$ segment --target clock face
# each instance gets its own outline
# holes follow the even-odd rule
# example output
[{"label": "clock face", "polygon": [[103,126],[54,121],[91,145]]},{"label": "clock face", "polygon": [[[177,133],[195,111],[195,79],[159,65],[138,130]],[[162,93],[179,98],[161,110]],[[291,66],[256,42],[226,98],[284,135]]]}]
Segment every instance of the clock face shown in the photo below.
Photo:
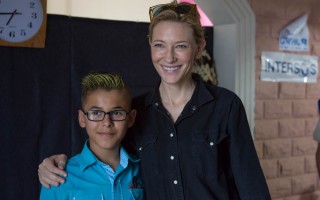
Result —
[{"label": "clock face", "polygon": [[41,26],[43,18],[43,11],[42,6],[40,0],[0,0],[0,39],[10,42],[22,42],[27,40],[33,37],[37,33]]}]

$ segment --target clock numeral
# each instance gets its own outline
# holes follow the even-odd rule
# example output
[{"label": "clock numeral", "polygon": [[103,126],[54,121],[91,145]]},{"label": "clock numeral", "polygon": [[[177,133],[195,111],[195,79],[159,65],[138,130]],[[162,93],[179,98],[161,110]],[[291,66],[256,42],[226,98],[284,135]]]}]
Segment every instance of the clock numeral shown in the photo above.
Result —
[{"label": "clock numeral", "polygon": [[27,35],[26,30],[22,29],[20,33],[21,36],[26,36]]},{"label": "clock numeral", "polygon": [[[35,8],[35,2],[30,2],[30,8]],[[1,1],[2,0],[0,0],[0,1]]]},{"label": "clock numeral", "polygon": [[0,27],[0,34],[2,34],[4,30],[4,27]]},{"label": "clock numeral", "polygon": [[27,27],[28,26],[30,28],[34,27],[33,26],[33,25],[32,22],[28,23]]},{"label": "clock numeral", "polygon": [[31,16],[33,19],[37,19],[38,17],[37,13],[35,12],[34,11],[31,15]]},{"label": "clock numeral", "polygon": [[10,31],[9,33],[9,37],[14,38],[15,38],[16,34],[15,35],[15,31]]}]

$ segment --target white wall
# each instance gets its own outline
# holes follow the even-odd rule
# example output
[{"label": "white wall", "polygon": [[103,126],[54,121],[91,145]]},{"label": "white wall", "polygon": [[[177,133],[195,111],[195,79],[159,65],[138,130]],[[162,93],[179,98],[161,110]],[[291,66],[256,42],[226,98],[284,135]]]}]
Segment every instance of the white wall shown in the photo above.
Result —
[{"label": "white wall", "polygon": [[[219,57],[219,59],[215,59],[215,63],[217,67],[218,83],[219,85],[232,90],[235,91],[236,79],[234,71],[234,67],[238,64],[235,63],[235,59],[229,59],[232,58],[236,58],[236,51],[235,53],[234,48],[236,45],[236,39],[235,35],[236,33],[236,29],[235,24],[227,24],[225,25],[217,25],[214,30],[215,39],[214,45],[214,49],[218,50],[215,53],[215,57]],[[224,41],[228,41],[227,43]]]},{"label": "white wall", "polygon": [[47,0],[47,9],[49,14],[67,15],[68,16],[81,17],[103,19],[127,21],[149,22],[149,18],[148,11],[149,7],[158,4],[172,2],[169,0]]}]

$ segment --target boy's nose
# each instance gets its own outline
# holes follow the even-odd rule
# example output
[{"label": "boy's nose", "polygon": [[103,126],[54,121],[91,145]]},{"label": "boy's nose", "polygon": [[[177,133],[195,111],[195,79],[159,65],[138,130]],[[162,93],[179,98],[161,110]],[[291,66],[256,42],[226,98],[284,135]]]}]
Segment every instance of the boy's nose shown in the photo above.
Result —
[{"label": "boy's nose", "polygon": [[106,114],[103,121],[102,122],[104,126],[111,127],[113,125],[113,121],[111,119],[109,114]]}]

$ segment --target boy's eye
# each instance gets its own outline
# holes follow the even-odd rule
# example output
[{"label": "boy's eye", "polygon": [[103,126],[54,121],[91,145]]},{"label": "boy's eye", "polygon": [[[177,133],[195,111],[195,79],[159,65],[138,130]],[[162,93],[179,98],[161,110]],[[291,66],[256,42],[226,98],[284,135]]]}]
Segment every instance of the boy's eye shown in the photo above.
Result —
[{"label": "boy's eye", "polygon": [[120,111],[115,110],[117,111],[112,111],[112,113],[111,114],[115,116],[118,115],[119,116],[120,115],[124,115],[125,113],[125,111],[119,110]]},{"label": "boy's eye", "polygon": [[90,114],[95,115],[100,115],[105,112],[98,110],[92,110],[91,109]]}]

